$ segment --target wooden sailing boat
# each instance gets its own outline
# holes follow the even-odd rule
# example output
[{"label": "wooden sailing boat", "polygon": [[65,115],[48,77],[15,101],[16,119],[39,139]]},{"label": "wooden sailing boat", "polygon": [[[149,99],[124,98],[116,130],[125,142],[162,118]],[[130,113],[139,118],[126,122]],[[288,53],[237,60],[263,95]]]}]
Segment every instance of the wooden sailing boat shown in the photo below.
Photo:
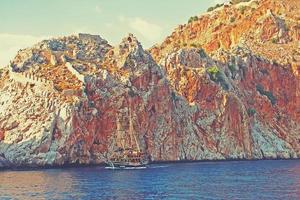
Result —
[{"label": "wooden sailing boat", "polygon": [[[113,169],[117,169],[138,168],[145,168],[149,161],[148,158],[147,154],[141,150],[137,137],[136,133],[134,130],[132,118],[132,113],[131,102],[129,99],[129,141],[131,142],[126,142],[126,136],[125,131],[121,131],[120,119],[121,118],[117,117],[117,140],[120,141],[118,149],[115,150],[114,153],[110,159],[108,159],[107,164]],[[131,144],[127,145],[125,145],[129,143]]]}]

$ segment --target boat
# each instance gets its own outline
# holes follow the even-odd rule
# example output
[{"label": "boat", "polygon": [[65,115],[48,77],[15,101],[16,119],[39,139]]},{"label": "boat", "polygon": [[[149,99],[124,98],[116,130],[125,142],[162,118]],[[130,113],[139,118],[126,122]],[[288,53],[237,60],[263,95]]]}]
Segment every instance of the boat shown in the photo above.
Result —
[{"label": "boat", "polygon": [[147,168],[148,160],[147,155],[144,153],[140,151],[132,149],[133,148],[129,148],[125,149],[120,149],[116,151],[115,152],[114,156],[109,159],[107,163],[109,167],[106,168],[110,169],[143,169]]},{"label": "boat", "polygon": [[[147,164],[149,163],[149,157],[146,152],[141,149],[136,131],[134,129],[132,111],[132,105],[129,99],[129,116],[126,116],[124,121],[124,115],[117,116],[117,126],[116,135],[117,147],[106,161],[107,167],[105,168],[112,169],[142,169],[147,168]],[[129,130],[124,130],[124,126],[129,123]]]}]

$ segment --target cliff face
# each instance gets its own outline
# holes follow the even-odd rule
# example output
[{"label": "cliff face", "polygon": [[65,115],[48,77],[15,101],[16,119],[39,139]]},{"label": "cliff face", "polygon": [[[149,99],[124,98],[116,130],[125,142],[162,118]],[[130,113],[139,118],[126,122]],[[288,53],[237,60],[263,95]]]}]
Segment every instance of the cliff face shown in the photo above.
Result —
[{"label": "cliff face", "polygon": [[[126,36],[118,46],[112,47],[102,37],[85,34],[44,41],[28,49],[20,50],[8,68],[0,71],[0,167],[15,166],[33,166],[102,163],[122,144],[135,147],[136,143],[149,154],[152,161],[189,160],[289,158],[300,158],[300,96],[299,7],[296,1],[263,0],[224,6],[202,16],[188,24],[179,26],[162,44],[154,47],[147,52],[133,35]],[[137,136],[137,141],[132,141],[129,136],[133,131]]]}]

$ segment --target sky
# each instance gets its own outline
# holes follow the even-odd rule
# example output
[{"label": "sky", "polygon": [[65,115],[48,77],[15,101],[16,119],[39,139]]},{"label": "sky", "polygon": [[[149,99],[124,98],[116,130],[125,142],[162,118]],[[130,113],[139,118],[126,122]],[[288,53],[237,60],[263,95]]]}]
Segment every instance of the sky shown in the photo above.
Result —
[{"label": "sky", "polygon": [[190,16],[199,15],[215,4],[224,2],[227,0],[0,0],[0,66],[5,66],[16,54],[19,49],[29,47],[38,42],[44,39],[81,33],[87,33],[99,35],[113,45],[117,44],[129,33],[133,33],[146,49],[163,41],[165,37],[171,34],[175,27],[179,25],[187,22]]}]

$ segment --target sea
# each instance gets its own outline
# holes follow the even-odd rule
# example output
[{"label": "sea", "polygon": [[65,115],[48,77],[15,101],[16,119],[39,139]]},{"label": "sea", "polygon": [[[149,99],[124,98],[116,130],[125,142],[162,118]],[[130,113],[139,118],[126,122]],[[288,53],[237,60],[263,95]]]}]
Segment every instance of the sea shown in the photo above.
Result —
[{"label": "sea", "polygon": [[300,200],[300,160],[266,160],[262,161],[236,161],[177,163],[156,164],[150,165],[145,169],[132,169],[118,170],[106,169],[105,166],[81,167],[74,167],[58,169],[16,170],[12,170],[0,171],[0,200],[17,199],[25,200],[30,199],[86,199],[123,200],[162,199],[181,200],[185,199],[192,200],[205,199],[209,200],[226,199],[250,199],[259,200],[263,199],[294,200]]}]

